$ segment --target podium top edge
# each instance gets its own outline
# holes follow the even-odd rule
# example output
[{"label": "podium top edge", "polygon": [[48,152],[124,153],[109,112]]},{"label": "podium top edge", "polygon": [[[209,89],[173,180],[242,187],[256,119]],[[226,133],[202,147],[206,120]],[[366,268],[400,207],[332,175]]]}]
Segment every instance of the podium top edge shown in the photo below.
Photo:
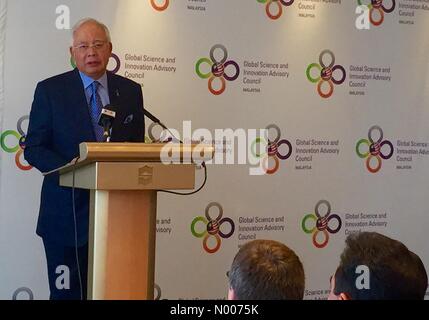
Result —
[{"label": "podium top edge", "polygon": [[80,161],[89,160],[99,160],[106,161],[126,159],[137,161],[160,161],[162,153],[170,152],[181,157],[192,155],[198,155],[198,158],[206,160],[212,159],[214,155],[215,149],[213,145],[203,144],[193,144],[167,143],[101,143],[85,142],[80,144]]},{"label": "podium top edge", "polygon": [[[74,159],[69,163],[63,166],[48,172],[42,174],[47,175],[57,172],[61,174],[86,165],[97,162],[161,162],[163,153],[168,153],[172,155],[171,160],[173,164],[190,163],[195,163],[203,161],[207,161],[213,159],[215,153],[215,149],[213,145],[203,144],[191,144],[167,143],[108,143],[84,142],[79,145],[80,153],[79,158]],[[181,160],[187,160],[183,163]]]}]

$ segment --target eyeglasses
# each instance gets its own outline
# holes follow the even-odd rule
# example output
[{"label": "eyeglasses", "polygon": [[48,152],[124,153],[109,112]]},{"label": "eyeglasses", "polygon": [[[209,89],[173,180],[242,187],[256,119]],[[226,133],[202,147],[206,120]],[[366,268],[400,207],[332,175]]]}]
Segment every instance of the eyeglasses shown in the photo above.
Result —
[{"label": "eyeglasses", "polygon": [[97,51],[104,49],[105,46],[107,42],[102,41],[96,42],[91,45],[86,44],[82,44],[72,47],[82,53],[86,53],[90,48],[92,48]]}]

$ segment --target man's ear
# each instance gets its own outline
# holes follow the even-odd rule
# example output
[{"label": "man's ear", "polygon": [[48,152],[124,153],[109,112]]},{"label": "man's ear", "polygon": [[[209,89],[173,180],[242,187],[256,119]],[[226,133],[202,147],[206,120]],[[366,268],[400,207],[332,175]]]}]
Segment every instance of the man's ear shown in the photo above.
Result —
[{"label": "man's ear", "polygon": [[235,293],[233,288],[230,287],[228,293],[228,300],[237,300],[236,297]]}]

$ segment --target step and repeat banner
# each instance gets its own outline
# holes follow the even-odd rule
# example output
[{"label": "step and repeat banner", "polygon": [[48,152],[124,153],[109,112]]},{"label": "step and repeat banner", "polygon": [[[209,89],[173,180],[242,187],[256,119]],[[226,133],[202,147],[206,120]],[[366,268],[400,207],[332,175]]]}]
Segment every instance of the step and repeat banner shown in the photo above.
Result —
[{"label": "step and repeat banner", "polygon": [[[234,256],[241,245],[253,239],[273,239],[285,243],[297,252],[304,264],[306,275],[305,299],[326,299],[329,289],[329,279],[335,270],[347,235],[359,231],[377,231],[402,241],[429,266],[429,249],[427,245],[429,157],[429,1],[417,0],[278,0],[61,0],[1,0],[0,6],[0,299],[46,299],[48,295],[46,262],[41,239],[35,235],[42,176],[25,161],[23,153],[30,109],[37,81],[73,69],[68,49],[71,41],[70,29],[80,18],[93,17],[110,26],[113,42],[113,53],[108,69],[142,84],[146,107],[183,138],[194,141],[204,140],[215,144],[218,158],[208,168],[208,183],[201,192],[188,197],[165,194],[158,195],[156,275],[156,298],[161,299],[225,299],[228,287],[227,272]],[[160,131],[147,120],[147,140],[157,139]],[[203,171],[198,170],[197,185],[203,181]]]}]

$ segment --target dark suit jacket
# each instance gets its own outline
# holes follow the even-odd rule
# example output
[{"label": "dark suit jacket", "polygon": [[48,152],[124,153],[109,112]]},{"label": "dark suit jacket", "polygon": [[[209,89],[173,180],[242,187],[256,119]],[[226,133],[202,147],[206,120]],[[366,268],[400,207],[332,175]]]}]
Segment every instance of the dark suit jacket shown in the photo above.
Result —
[{"label": "dark suit jacket", "polygon": [[[42,172],[50,171],[66,164],[79,155],[79,143],[96,141],[92,125],[83,85],[79,72],[75,70],[53,77],[38,83],[35,93],[31,111],[28,132],[26,137],[24,155],[29,164],[35,167]],[[45,240],[69,246],[74,246],[75,238],[71,188],[59,187],[59,174],[52,174],[45,177],[43,182],[37,232]],[[144,142],[144,120],[143,99],[140,85],[126,78],[112,74],[108,72],[108,84],[110,103],[117,106],[119,111],[115,120],[116,125],[112,131],[112,141]],[[78,245],[84,245],[88,240],[89,202],[89,190],[75,189],[75,203],[77,223],[77,235]]]}]

